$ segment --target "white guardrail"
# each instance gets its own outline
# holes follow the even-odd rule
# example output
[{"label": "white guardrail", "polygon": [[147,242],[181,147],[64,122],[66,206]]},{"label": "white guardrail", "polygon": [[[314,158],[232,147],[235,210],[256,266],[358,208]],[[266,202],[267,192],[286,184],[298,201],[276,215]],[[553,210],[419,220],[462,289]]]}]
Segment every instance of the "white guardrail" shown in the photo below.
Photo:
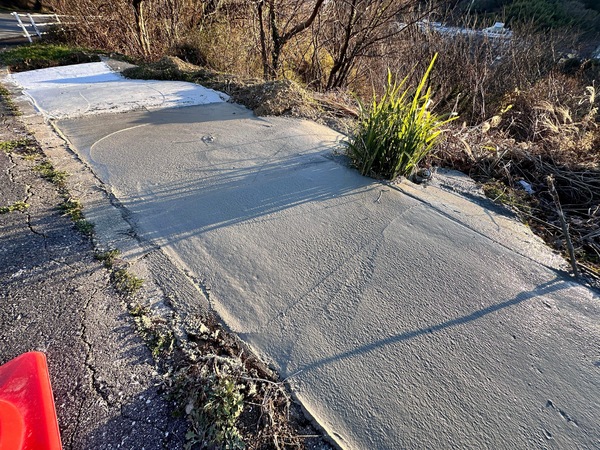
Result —
[{"label": "white guardrail", "polygon": [[41,39],[43,35],[47,33],[46,28],[50,26],[58,25],[62,24],[58,15],[54,14],[31,14],[27,13],[25,14],[14,12],[11,14],[16,20],[23,32],[23,36],[27,38],[31,44],[33,40],[32,36],[38,35],[36,36]]}]

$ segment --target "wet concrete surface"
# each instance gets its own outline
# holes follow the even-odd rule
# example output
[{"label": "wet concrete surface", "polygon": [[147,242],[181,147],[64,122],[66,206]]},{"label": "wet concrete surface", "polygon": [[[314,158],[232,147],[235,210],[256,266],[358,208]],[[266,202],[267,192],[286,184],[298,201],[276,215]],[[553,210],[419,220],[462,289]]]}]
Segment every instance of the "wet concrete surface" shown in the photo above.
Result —
[{"label": "wet concrete surface", "polygon": [[[94,173],[95,179],[109,194],[138,239],[170,262],[170,275],[183,274],[195,283],[198,294],[191,302],[204,303],[282,374],[308,411],[343,448],[595,448],[600,440],[598,427],[600,330],[596,319],[600,313],[598,294],[574,282],[549,250],[540,245],[522,225],[483,203],[475,202],[436,187],[390,186],[359,176],[332,151],[341,137],[312,123],[276,118],[257,118],[237,105],[220,105],[70,119],[56,124],[83,165]],[[117,223],[92,202],[85,202],[102,238],[118,242]],[[143,258],[143,251],[131,249],[132,258]],[[90,189],[81,181],[79,188],[84,196]]]}]

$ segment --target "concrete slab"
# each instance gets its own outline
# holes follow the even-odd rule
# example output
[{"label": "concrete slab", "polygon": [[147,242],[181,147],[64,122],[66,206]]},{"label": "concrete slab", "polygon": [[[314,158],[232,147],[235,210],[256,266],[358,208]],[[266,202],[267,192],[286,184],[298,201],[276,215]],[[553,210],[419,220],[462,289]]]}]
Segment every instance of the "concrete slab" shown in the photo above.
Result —
[{"label": "concrete slab", "polygon": [[600,337],[598,296],[547,265],[528,250],[514,251],[526,241],[516,224],[512,232],[499,232],[487,223],[478,230],[477,221],[495,220],[496,213],[473,204],[465,221],[457,210],[452,214],[416,188],[410,196],[358,175],[331,152],[341,137],[328,129],[309,122],[278,118],[258,119],[245,109],[228,103],[179,109],[63,120],[57,124],[79,153],[125,207],[139,237],[159,247],[209,294],[210,304],[228,326],[278,369],[307,409],[343,448],[595,448],[600,442]]},{"label": "concrete slab", "polygon": [[175,81],[168,82],[125,79],[105,62],[97,62],[77,65],[56,67],[12,74],[6,80],[22,87],[39,111],[52,118],[66,118],[110,112],[120,113],[132,110],[187,106],[221,102],[228,98],[225,94],[214,91],[195,84]]}]

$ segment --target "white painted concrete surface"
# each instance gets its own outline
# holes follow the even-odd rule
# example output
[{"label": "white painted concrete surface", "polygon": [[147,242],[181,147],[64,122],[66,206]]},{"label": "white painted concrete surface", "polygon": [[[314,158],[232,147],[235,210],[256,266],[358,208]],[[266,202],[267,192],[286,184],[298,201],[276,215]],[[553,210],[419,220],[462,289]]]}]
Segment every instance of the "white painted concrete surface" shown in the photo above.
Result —
[{"label": "white painted concrete surface", "polygon": [[198,105],[225,101],[229,98],[226,95],[191,83],[172,81],[135,80],[127,79],[113,70],[104,62],[98,62],[67,66],[63,66],[11,74],[7,80],[23,88],[25,95],[29,96],[40,111],[49,117],[58,119],[105,113],[119,113],[142,109],[149,110],[163,108]]}]

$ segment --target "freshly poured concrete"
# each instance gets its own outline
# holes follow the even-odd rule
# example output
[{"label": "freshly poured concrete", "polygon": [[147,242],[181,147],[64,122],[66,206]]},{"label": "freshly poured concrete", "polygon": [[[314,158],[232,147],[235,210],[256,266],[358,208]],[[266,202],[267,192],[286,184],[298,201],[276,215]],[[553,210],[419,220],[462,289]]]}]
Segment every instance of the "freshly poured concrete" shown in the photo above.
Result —
[{"label": "freshly poured concrete", "polygon": [[[454,448],[596,448],[600,447],[600,305],[598,296],[558,271],[558,259],[522,226],[494,210],[431,186],[423,189],[407,183],[392,188],[360,176],[333,152],[341,137],[330,130],[308,122],[273,118],[263,119],[238,106],[224,103],[185,108],[100,115],[60,121],[56,123],[81,157],[120,201],[139,238],[157,245],[209,295],[206,300],[228,325],[282,373],[306,408],[342,447],[351,449]],[[62,111],[60,92],[64,83],[57,82],[55,88],[32,84],[27,93],[37,103],[56,94],[55,111]],[[94,221],[99,234],[116,226],[88,207],[85,216]],[[114,95],[109,86],[90,80],[89,92],[100,99]],[[95,114],[94,109],[76,114]]]},{"label": "freshly poured concrete", "polygon": [[[600,308],[597,296],[534,259],[544,260],[544,251],[517,248],[531,237],[515,224],[503,234],[489,225],[505,218],[472,203],[463,222],[459,212],[434,206],[433,191],[409,188],[412,197],[360,176],[332,153],[340,137],[322,126],[288,119],[256,118],[244,109],[228,103],[146,113],[101,116],[58,122],[59,128],[130,213],[139,236],[161,247],[179,266],[207,288],[210,304],[230,327],[288,378],[298,398],[339,444],[347,448],[595,448],[600,442],[600,331],[597,320]],[[477,230],[476,215],[487,221]]]}]

